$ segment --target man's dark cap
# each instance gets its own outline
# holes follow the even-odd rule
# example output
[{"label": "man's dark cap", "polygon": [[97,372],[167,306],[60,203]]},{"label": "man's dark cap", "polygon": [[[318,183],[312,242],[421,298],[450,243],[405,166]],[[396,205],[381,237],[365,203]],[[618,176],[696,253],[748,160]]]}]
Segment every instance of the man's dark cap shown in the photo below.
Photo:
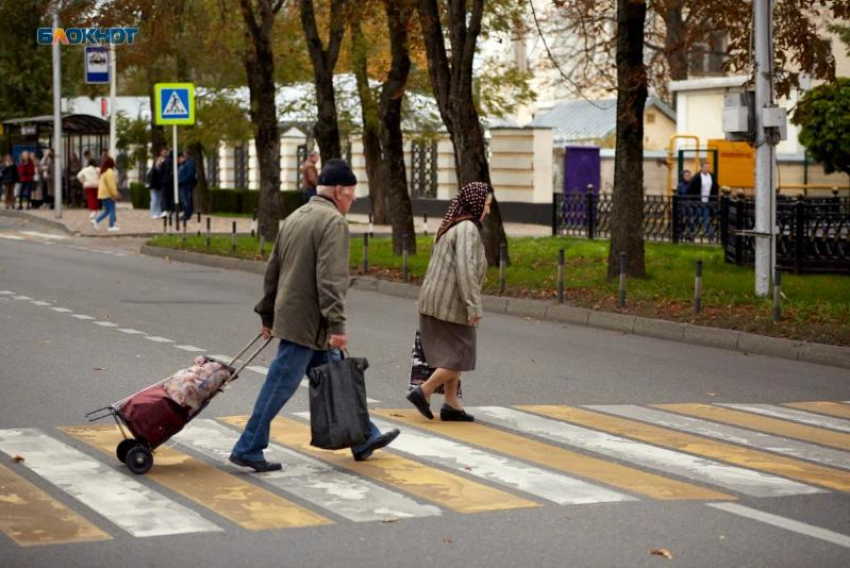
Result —
[{"label": "man's dark cap", "polygon": [[353,186],[357,184],[357,178],[347,163],[341,159],[330,159],[323,167],[318,177],[318,185],[323,186]]}]

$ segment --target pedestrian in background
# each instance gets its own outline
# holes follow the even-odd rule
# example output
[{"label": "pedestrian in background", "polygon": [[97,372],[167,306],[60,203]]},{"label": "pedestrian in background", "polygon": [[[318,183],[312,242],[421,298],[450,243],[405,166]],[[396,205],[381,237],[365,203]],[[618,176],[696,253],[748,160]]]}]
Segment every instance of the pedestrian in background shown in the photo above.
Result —
[{"label": "pedestrian in background", "polygon": [[319,156],[318,152],[312,152],[302,164],[301,168],[302,186],[303,198],[305,203],[317,195],[318,174],[317,167]]},{"label": "pedestrian in background", "polygon": [[719,189],[715,177],[710,171],[710,167],[707,161],[703,160],[699,174],[694,176],[688,186],[687,193],[691,197],[697,202],[698,211],[697,220],[701,219],[703,232],[709,240],[714,240],[713,220],[715,216],[715,207]]},{"label": "pedestrian in background", "polygon": [[80,206],[83,200],[83,188],[81,183],[77,180],[76,175],[83,167],[78,156],[75,152],[71,152],[69,158],[69,162],[66,170],[69,174],[68,181],[68,194],[65,199],[70,205],[75,207]]},{"label": "pedestrian in background", "polygon": [[40,162],[40,167],[42,191],[43,206],[51,207],[53,197],[55,194],[55,182],[53,173],[53,166],[55,158],[54,150],[50,147],[45,153]]},{"label": "pedestrian in background", "polygon": [[175,211],[175,198],[174,193],[175,189],[173,175],[175,165],[174,160],[173,152],[169,152],[167,148],[163,148],[160,153],[164,160],[162,167],[162,195],[163,217],[167,217],[171,212]]},{"label": "pedestrian in background", "polygon": [[120,196],[118,191],[114,160],[108,156],[101,161],[99,188],[98,191],[98,197],[102,201],[104,209],[100,215],[91,221],[93,228],[98,231],[98,223],[108,216],[109,218],[109,232],[116,232],[120,230],[116,224],[116,203]]},{"label": "pedestrian in background", "polygon": [[[262,319],[262,332],[265,339],[273,336],[280,339],[278,352],[270,367],[246,427],[228,459],[235,464],[262,472],[282,469],[280,464],[267,461],[262,453],[269,443],[270,423],[298,388],[302,379],[310,369],[340,358],[339,350],[347,349],[348,339],[346,328],[345,302],[349,283],[349,229],[345,217],[355,199],[356,176],[342,159],[329,160],[318,177],[318,195],[287,217],[280,229],[265,272],[263,297],[254,309]],[[370,422],[371,431],[366,443],[351,448],[355,461],[366,460],[374,451],[390,444],[400,432],[396,429],[383,434]]]},{"label": "pedestrian in background", "polygon": [[461,373],[476,369],[477,341],[476,327],[483,315],[481,290],[487,267],[485,250],[480,233],[483,221],[489,213],[493,189],[486,183],[474,182],[466,185],[453,200],[436,236],[436,242],[418,298],[419,326],[422,347],[426,361],[435,370],[428,380],[408,393],[407,398],[427,419],[434,419],[430,406],[430,396],[444,384],[445,400],[439,415],[443,421],[473,421],[474,417],[464,411],[457,396]]},{"label": "pedestrian in background", "polygon": [[31,152],[29,156],[34,168],[32,189],[31,191],[30,198],[31,204],[33,209],[39,209],[43,203],[43,188],[41,183],[40,162],[35,152]]},{"label": "pedestrian in background", "polygon": [[20,183],[19,194],[19,204],[18,209],[22,211],[25,200],[27,204],[26,210],[32,207],[31,197],[33,189],[35,172],[35,165],[33,160],[31,160],[29,152],[23,151],[20,160],[18,167],[18,175]]},{"label": "pedestrian in background", "polygon": [[162,209],[162,191],[163,183],[162,174],[165,158],[160,155],[156,157],[153,165],[149,171],[147,177],[147,182],[150,193],[150,211],[151,219],[156,219],[161,218],[163,214]]},{"label": "pedestrian in background", "polygon": [[98,194],[100,182],[100,173],[95,160],[89,158],[88,165],[77,174],[77,178],[82,185],[87,207],[90,212],[89,218],[94,219],[97,214],[99,207],[98,198]]},{"label": "pedestrian in background", "polygon": [[197,171],[194,160],[187,156],[185,152],[179,152],[178,186],[181,205],[183,210],[183,221],[185,222],[191,219],[193,211],[193,194],[194,188],[197,182]]},{"label": "pedestrian in background", "polygon": [[18,182],[18,170],[11,155],[6,153],[2,166],[0,166],[0,184],[2,184],[4,195],[5,209],[14,209],[15,205],[15,186]]}]

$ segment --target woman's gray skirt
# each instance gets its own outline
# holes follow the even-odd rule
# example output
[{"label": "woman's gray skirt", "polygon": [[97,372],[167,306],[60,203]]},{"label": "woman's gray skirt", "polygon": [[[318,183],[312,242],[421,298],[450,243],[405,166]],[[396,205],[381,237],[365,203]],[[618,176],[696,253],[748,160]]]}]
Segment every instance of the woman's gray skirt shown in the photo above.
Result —
[{"label": "woman's gray skirt", "polygon": [[471,371],[475,369],[477,336],[476,327],[444,321],[427,315],[419,314],[419,327],[423,351],[428,365],[433,368],[443,368],[458,371]]}]

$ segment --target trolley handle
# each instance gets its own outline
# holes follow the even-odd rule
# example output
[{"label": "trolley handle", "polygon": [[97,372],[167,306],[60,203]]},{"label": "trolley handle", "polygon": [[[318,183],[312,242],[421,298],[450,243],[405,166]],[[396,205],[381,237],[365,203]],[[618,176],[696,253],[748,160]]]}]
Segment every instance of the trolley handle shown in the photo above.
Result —
[{"label": "trolley handle", "polygon": [[[232,375],[231,381],[236,379],[239,375],[260,353],[272,340],[271,336],[270,338],[266,340],[250,355]],[[245,346],[237,355],[232,358],[231,362],[234,362],[240,359],[256,342],[262,338],[262,333],[260,333]]]}]

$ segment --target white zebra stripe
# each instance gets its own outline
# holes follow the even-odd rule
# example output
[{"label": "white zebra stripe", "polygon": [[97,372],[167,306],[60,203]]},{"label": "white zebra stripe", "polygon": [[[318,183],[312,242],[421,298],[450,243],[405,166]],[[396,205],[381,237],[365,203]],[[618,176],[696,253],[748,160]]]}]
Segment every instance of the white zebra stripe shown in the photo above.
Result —
[{"label": "white zebra stripe", "polygon": [[259,374],[266,375],[268,372],[268,368],[263,366],[255,365],[254,366],[250,366],[246,369],[255,372]]},{"label": "white zebra stripe", "polygon": [[31,300],[33,299],[29,297],[24,295],[14,296],[15,301],[16,300]]},{"label": "white zebra stripe", "polygon": [[206,350],[202,348],[190,345],[176,345],[175,347],[178,349],[189,352],[205,352]]},{"label": "white zebra stripe", "polygon": [[[355,522],[379,521],[389,519],[435,516],[442,514],[437,506],[421,504],[402,494],[392,491],[353,474],[337,470],[332,466],[272,443],[267,451],[267,459],[283,462],[283,470],[256,474],[257,478],[274,487]],[[233,430],[210,419],[199,419],[194,421],[175,437],[175,441],[219,462],[227,462],[228,457],[240,435]]]},{"label": "white zebra stripe", "polygon": [[54,307],[50,309],[52,310],[59,313],[70,313],[73,311],[72,310],[62,307]]},{"label": "white zebra stripe", "polygon": [[96,325],[103,327],[111,328],[114,327],[118,327],[118,325],[114,323],[110,322],[102,321],[95,321],[97,322],[93,322],[95,326]]},{"label": "white zebra stripe", "polygon": [[0,290],[0,295],[14,295],[15,293],[15,292],[8,290],[2,290],[1,292]]},{"label": "white zebra stripe", "polygon": [[129,328],[122,328],[117,331],[119,331],[126,334],[133,335],[145,335],[145,332]]},{"label": "white zebra stripe", "polygon": [[151,341],[159,343],[174,343],[174,341],[170,339],[162,337],[156,336],[145,336],[144,338]]},{"label": "white zebra stripe", "polygon": [[32,301],[31,303],[37,306],[49,306],[53,305],[49,302],[41,301]]},{"label": "white zebra stripe", "polygon": [[[407,454],[415,458],[428,460],[441,466],[525,492],[531,495],[563,505],[611,502],[634,501],[633,497],[562,474],[547,470],[457,442],[406,428],[391,446],[392,450]],[[372,419],[376,426],[385,432],[396,426],[386,421]],[[308,413],[299,413],[300,416],[310,417]]]},{"label": "white zebra stripe", "polygon": [[580,448],[669,473],[700,482],[712,484],[755,497],[769,497],[804,494],[821,493],[820,489],[775,476],[726,464],[628,439],[508,408],[506,407],[474,407],[470,412],[503,427],[534,435],[563,444]]},{"label": "white zebra stripe", "polygon": [[92,320],[95,319],[91,316],[79,314],[72,314],[72,317],[82,320]]},{"label": "white zebra stripe", "polygon": [[14,430],[0,430],[0,450],[11,456],[18,455],[25,457],[21,464],[61,489],[135,537],[142,537],[220,531],[219,527],[187,508],[165,497],[135,480],[128,474],[122,474],[74,448],[33,429],[18,429]]},{"label": "white zebra stripe", "polygon": [[840,451],[764,433],[716,423],[706,420],[679,415],[655,409],[646,408],[634,405],[591,405],[586,408],[700,435],[790,456],[827,465],[850,469],[850,453]]},{"label": "white zebra stripe", "polygon": [[850,421],[845,420],[838,418],[825,416],[800,410],[765,404],[719,404],[717,405],[736,410],[749,412],[775,418],[792,421],[809,425],[845,432],[850,432]]},{"label": "white zebra stripe", "polygon": [[850,536],[798,521],[769,513],[734,503],[711,503],[706,506],[754,520],[835,544],[850,549]]}]

